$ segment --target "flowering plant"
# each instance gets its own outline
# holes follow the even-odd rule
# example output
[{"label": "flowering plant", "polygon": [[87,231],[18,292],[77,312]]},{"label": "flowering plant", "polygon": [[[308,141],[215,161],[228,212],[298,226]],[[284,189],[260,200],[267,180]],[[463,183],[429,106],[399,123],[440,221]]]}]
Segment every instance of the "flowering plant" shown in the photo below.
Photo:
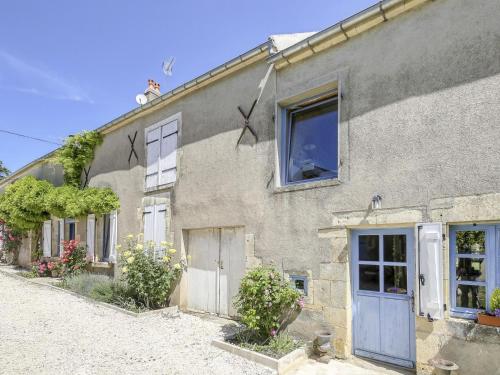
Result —
[{"label": "flowering plant", "polygon": [[120,262],[123,279],[127,284],[136,301],[148,308],[156,308],[167,306],[169,302],[169,298],[182,272],[186,267],[186,262],[182,259],[177,261],[173,259],[176,252],[171,243],[163,242],[158,246],[152,242],[145,244],[139,241],[139,239],[130,234],[125,240],[126,245],[123,250],[120,245],[116,247],[120,254]]},{"label": "flowering plant", "polygon": [[84,247],[79,244],[79,241],[73,240],[68,241],[63,241],[63,249],[64,247],[63,255],[61,259],[61,263],[63,264],[63,273],[66,277],[66,275],[74,275],[80,273],[86,269],[87,264],[86,255],[86,251]]},{"label": "flowering plant", "polygon": [[265,340],[271,337],[277,336],[280,332],[290,320],[294,312],[300,311],[304,305],[304,301],[299,291],[292,287],[290,283],[284,279],[280,273],[273,267],[260,266],[251,270],[243,277],[238,294],[235,298],[234,304],[241,317],[242,322],[256,335]]},{"label": "flowering plant", "polygon": [[0,220],[0,239],[3,243],[3,249],[9,251],[16,251],[21,244],[22,238],[22,232],[9,228],[6,223],[2,220]]},{"label": "flowering plant", "polygon": [[34,274],[39,277],[45,277],[50,276],[50,271],[48,267],[48,263],[45,261],[37,261],[32,264],[32,270]]}]

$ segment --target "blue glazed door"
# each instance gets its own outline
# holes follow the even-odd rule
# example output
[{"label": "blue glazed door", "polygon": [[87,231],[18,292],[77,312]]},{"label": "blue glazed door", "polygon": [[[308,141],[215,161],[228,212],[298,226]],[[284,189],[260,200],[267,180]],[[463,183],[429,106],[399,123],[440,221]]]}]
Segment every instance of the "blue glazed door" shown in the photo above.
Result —
[{"label": "blue glazed door", "polygon": [[414,270],[413,229],[384,229],[375,230],[354,231],[352,236],[353,252],[353,318],[354,340],[354,354],[411,368],[415,367],[415,331],[414,308]]}]

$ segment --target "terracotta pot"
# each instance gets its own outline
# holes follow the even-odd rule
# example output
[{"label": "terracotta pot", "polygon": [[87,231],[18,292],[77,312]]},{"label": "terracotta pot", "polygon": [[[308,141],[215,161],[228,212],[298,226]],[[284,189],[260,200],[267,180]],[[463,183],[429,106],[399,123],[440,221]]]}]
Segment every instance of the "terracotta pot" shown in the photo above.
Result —
[{"label": "terracotta pot", "polygon": [[496,327],[500,327],[500,317],[484,314],[486,313],[480,313],[477,315],[478,319],[478,323],[484,325],[492,326]]}]

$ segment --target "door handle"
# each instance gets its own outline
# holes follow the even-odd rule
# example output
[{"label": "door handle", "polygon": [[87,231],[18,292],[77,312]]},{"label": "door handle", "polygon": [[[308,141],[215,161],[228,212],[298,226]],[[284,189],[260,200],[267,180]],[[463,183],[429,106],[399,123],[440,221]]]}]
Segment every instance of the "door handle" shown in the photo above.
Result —
[{"label": "door handle", "polygon": [[223,262],[224,261],[220,260],[219,265],[221,270],[223,270],[224,269]]},{"label": "door handle", "polygon": [[412,311],[413,313],[415,310],[415,297],[413,289],[410,296]]}]

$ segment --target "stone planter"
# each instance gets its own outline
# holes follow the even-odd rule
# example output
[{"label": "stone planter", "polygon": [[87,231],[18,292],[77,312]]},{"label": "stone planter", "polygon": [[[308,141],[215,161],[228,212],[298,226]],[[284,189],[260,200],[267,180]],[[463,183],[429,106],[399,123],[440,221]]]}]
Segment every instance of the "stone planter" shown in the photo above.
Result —
[{"label": "stone planter", "polygon": [[246,349],[222,340],[212,340],[212,345],[221,349],[249,360],[263,365],[276,371],[278,375],[284,374],[304,361],[308,358],[305,348],[299,348],[278,359],[267,356],[263,354]]},{"label": "stone planter", "polygon": [[484,325],[498,327],[500,327],[500,317],[495,316],[493,315],[489,315],[485,313],[478,313],[477,317],[478,319],[478,323]]}]

